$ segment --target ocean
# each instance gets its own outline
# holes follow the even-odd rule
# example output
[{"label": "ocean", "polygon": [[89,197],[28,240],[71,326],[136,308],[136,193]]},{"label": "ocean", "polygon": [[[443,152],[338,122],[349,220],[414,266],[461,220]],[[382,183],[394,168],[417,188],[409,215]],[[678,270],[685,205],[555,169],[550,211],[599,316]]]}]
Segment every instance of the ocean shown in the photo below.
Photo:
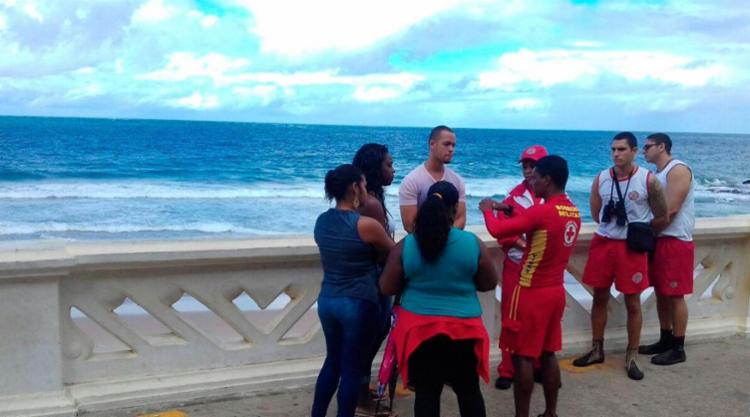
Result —
[{"label": "ocean", "polygon": [[[238,238],[261,236],[311,234],[316,216],[330,206],[323,194],[323,178],[328,169],[350,161],[361,144],[372,142],[387,144],[393,156],[397,179],[387,190],[387,207],[399,229],[398,186],[405,175],[426,158],[429,127],[419,128],[239,123],[69,118],[0,117],[0,240],[101,240]],[[468,225],[483,224],[476,205],[483,196],[501,197],[521,179],[517,157],[527,145],[541,144],[568,160],[571,173],[567,191],[589,221],[588,196],[594,174],[610,165],[609,142],[615,131],[515,130],[457,128],[457,150],[451,167],[467,180]],[[750,213],[750,186],[742,183],[750,178],[747,161],[750,152],[750,134],[670,133],[674,142],[673,154],[693,165],[697,185],[696,206],[698,216],[708,217]],[[642,141],[646,132],[635,132]],[[650,167],[639,155],[639,164]]]}]

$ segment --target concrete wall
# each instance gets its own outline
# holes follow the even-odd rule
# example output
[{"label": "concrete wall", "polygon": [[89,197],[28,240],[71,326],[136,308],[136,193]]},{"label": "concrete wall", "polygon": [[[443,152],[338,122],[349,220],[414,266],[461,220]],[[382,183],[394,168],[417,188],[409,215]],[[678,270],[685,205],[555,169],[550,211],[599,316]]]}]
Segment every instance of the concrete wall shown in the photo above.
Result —
[{"label": "concrete wall", "polygon": [[[22,249],[0,251],[0,318],[0,416],[73,416],[78,411],[226,396],[254,390],[310,383],[320,367],[324,346],[314,307],[322,274],[315,245],[310,237],[282,239],[54,244],[44,243],[24,244]],[[695,341],[750,333],[750,216],[699,220],[697,227],[695,294],[688,299],[690,311],[689,341]],[[564,355],[586,350],[590,339],[590,297],[587,289],[570,279],[565,320]],[[621,296],[614,294],[610,304],[610,318],[606,337],[609,350],[625,346],[625,311]],[[580,280],[594,225],[585,225],[568,269],[571,277]],[[481,294],[485,322],[492,335],[497,336],[499,301],[492,292]],[[644,340],[658,333],[653,294],[646,292],[642,297],[644,309]],[[499,264],[502,256],[493,240],[481,229],[473,230],[491,246]]]}]

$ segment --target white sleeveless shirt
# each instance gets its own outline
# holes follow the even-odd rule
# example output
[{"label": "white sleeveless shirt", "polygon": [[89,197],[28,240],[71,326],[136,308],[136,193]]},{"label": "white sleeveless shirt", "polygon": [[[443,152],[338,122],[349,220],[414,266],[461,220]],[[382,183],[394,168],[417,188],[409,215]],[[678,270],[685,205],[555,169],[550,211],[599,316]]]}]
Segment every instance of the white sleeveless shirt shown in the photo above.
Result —
[{"label": "white sleeveless shirt", "polygon": [[668,174],[676,165],[683,165],[691,171],[691,181],[688,193],[680,209],[673,217],[668,227],[661,232],[659,236],[670,236],[685,241],[692,241],[695,222],[694,209],[694,180],[692,176],[692,171],[688,165],[682,161],[673,159],[660,171],[656,172],[656,177],[666,191],[668,187]]},{"label": "white sleeveless shirt", "polygon": [[[650,172],[643,168],[636,166],[628,184],[628,178],[620,178],[619,185],[624,199],[628,222],[650,222],[653,218],[648,199],[648,179]],[[601,221],[605,208],[611,197],[616,203],[619,199],[616,187],[613,186],[612,177],[612,170],[606,169],[598,175],[599,195],[602,201],[602,206],[599,213],[600,222],[596,233],[607,238],[619,240],[625,240],[627,236],[627,226],[617,226],[616,217],[612,216],[611,220],[606,223]]]}]

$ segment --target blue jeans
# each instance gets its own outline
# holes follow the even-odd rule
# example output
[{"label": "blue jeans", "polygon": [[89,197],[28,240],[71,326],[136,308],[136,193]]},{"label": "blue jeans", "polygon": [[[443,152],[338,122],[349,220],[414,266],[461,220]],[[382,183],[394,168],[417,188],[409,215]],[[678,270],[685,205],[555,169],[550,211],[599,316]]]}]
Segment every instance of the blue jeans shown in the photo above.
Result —
[{"label": "blue jeans", "polygon": [[344,297],[318,297],[318,313],[326,341],[326,358],[317,379],[311,417],[324,417],[334,393],[338,389],[337,398],[338,410],[337,417],[352,417],[355,411],[362,377],[366,374],[366,364],[377,329],[372,324],[377,322],[380,308],[377,304],[363,299]]}]

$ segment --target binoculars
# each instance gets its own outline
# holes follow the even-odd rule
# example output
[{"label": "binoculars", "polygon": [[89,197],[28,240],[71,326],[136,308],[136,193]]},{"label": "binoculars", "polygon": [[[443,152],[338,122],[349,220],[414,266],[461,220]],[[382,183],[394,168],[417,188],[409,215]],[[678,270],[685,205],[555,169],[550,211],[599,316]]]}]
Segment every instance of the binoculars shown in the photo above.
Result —
[{"label": "binoculars", "polygon": [[613,217],[616,218],[616,224],[621,227],[625,226],[627,220],[627,216],[623,199],[616,202],[612,199],[610,199],[604,208],[601,221],[607,223],[611,221]]}]

